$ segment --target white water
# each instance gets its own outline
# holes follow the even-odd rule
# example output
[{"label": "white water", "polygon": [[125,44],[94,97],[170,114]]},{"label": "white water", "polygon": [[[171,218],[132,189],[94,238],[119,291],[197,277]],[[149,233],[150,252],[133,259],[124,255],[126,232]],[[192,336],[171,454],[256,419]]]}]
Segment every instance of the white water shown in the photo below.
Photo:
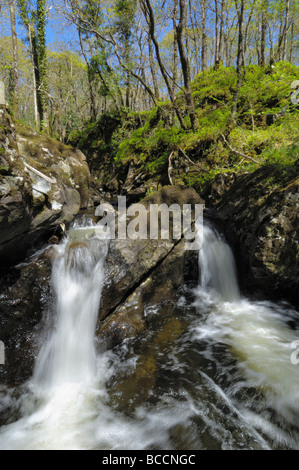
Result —
[{"label": "white water", "polygon": [[[0,449],[152,449],[213,448],[216,444],[221,449],[299,447],[299,367],[291,363],[291,344],[299,338],[299,333],[287,327],[286,319],[299,316],[288,304],[248,301],[240,295],[232,252],[220,235],[209,226],[204,226],[202,245],[199,255],[200,281],[193,306],[196,311],[188,320],[180,320],[186,322],[185,333],[167,346],[168,323],[151,342],[146,339],[138,352],[132,351],[131,342],[124,343],[119,353],[96,354],[94,338],[104,273],[103,266],[108,246],[92,225],[85,224],[73,227],[64,243],[58,247],[53,269],[52,282],[56,297],[55,311],[50,315],[45,342],[37,358],[34,374],[28,386],[28,391],[21,399],[21,419],[0,429]],[[136,401],[130,415],[114,410],[106,383],[114,379],[113,393],[128,408]],[[213,349],[218,345],[225,345],[236,360],[238,371],[237,375]],[[3,404],[13,399],[1,389],[0,394]],[[221,371],[220,377],[209,373],[209,364]],[[159,316],[159,306],[153,305],[151,309],[153,318]],[[188,310],[188,299],[181,299],[179,303]],[[258,399],[251,393],[254,389],[261,394]],[[160,380],[160,387],[155,388],[155,380]],[[143,390],[144,379],[149,392]],[[194,365],[194,354],[200,362]],[[204,350],[197,349],[204,344]]]},{"label": "white water", "polygon": [[[45,342],[38,356],[33,377],[29,384],[30,392],[22,403],[24,417],[19,421],[4,428],[0,436],[0,448],[16,449],[61,448],[84,448],[90,446],[90,425],[94,418],[95,410],[105,394],[103,379],[105,375],[105,356],[98,362],[95,349],[94,339],[104,274],[103,267],[108,247],[108,238],[90,223],[74,225],[64,242],[57,247],[52,273],[52,284],[56,298],[55,311],[51,313]],[[53,326],[53,314],[56,321]],[[84,433],[80,432],[83,427]]]},{"label": "white water", "polygon": [[[240,296],[237,280],[234,260],[231,250],[214,229],[207,225],[203,228],[203,242],[199,260],[199,266],[201,273],[201,285],[198,290],[198,299],[194,304],[202,307],[204,302],[210,311],[205,321],[197,325],[195,336],[200,340],[207,338],[227,344],[238,360],[238,365],[248,386],[253,385],[262,391],[266,398],[264,405],[272,408],[288,423],[298,426],[299,410],[299,365],[293,364],[291,360],[294,342],[299,340],[299,331],[288,328],[287,321],[298,317],[298,313],[289,305],[285,303],[276,303],[265,301],[249,301]],[[278,440],[283,441],[283,433],[279,433],[275,427],[267,420],[262,415],[243,410],[247,420],[266,434],[270,433],[271,437],[275,438],[275,434],[279,435]],[[290,442],[295,448],[299,448],[299,440]],[[298,429],[293,432],[298,440]]]}]

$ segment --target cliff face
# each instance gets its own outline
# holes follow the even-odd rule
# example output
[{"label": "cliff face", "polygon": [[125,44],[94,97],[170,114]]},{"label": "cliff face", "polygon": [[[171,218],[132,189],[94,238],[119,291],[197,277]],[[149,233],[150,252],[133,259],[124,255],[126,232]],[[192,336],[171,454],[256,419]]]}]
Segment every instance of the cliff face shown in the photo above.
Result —
[{"label": "cliff face", "polygon": [[294,166],[288,168],[281,165],[270,165],[263,167],[251,174],[240,176],[222,196],[216,198],[212,213],[212,217],[218,222],[225,233],[230,243],[235,249],[238,262],[241,284],[244,290],[250,292],[259,292],[270,298],[288,299],[297,306],[299,305],[299,160]]},{"label": "cliff face", "polygon": [[70,222],[81,208],[88,206],[89,192],[89,171],[84,154],[79,150],[63,145],[48,137],[37,134],[33,130],[14,124],[6,106],[1,104],[0,109],[0,265],[14,264],[25,256],[28,249],[41,239],[49,236],[59,229],[60,225]]}]

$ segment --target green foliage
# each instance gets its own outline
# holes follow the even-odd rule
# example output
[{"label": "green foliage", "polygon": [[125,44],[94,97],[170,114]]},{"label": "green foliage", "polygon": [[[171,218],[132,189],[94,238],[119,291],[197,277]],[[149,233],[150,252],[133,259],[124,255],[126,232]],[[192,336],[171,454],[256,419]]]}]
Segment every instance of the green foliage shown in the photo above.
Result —
[{"label": "green foliage", "polygon": [[[237,112],[233,114],[234,97],[237,89],[237,75],[235,69],[223,67],[213,68],[203,74],[198,75],[192,84],[192,89],[199,121],[199,129],[195,132],[182,130],[176,123],[169,103],[161,103],[149,112],[125,114],[119,118],[118,123],[109,133],[109,150],[120,173],[131,164],[135,167],[136,172],[144,174],[149,178],[166,175],[171,152],[188,156],[181,172],[180,181],[199,190],[212,178],[220,172],[236,172],[253,171],[262,165],[272,163],[279,164],[285,169],[293,171],[295,162],[299,157],[299,109],[291,101],[291,83],[298,78],[299,68],[286,62],[280,62],[271,67],[262,68],[254,65],[246,67],[237,102]],[[85,136],[81,137],[80,146],[92,148],[103,148],[103,135],[101,141],[91,140]]]}]

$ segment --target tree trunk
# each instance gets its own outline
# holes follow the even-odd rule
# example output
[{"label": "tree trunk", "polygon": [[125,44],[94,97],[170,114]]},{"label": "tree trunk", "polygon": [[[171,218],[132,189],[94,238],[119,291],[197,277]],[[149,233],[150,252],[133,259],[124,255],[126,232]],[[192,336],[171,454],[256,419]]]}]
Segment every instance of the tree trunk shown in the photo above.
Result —
[{"label": "tree trunk", "polygon": [[15,118],[19,117],[18,116],[18,55],[17,34],[16,30],[15,9],[15,0],[9,0],[10,14],[11,27],[12,39],[13,63],[12,71],[13,77],[13,88],[12,92],[11,103]]},{"label": "tree trunk", "polygon": [[87,75],[89,92],[90,100],[90,122],[95,122],[96,120],[96,111],[95,98],[93,90],[93,88],[91,80],[90,65],[87,57],[85,52],[80,28],[78,28],[78,33],[81,51],[85,61],[87,68]]},{"label": "tree trunk", "polygon": [[225,4],[225,0],[222,0],[221,4],[220,23],[219,43],[219,63],[223,61],[223,56],[222,58],[223,52],[224,33],[224,20]]},{"label": "tree trunk", "polygon": [[159,45],[157,40],[155,36],[155,21],[153,12],[150,0],[140,0],[143,7],[144,12],[146,15],[146,19],[148,23],[149,29],[149,33],[154,46],[159,67],[167,88],[171,101],[176,113],[178,119],[182,128],[187,129],[184,122],[180,111],[176,103],[176,99],[173,93],[172,87],[170,82],[165,68],[161,58]]},{"label": "tree trunk", "polygon": [[287,0],[286,5],[286,9],[285,18],[286,16],[285,23],[284,34],[282,52],[282,60],[286,60],[287,42],[287,35],[289,28],[290,24],[289,19],[290,1],[291,0]]},{"label": "tree trunk", "polygon": [[259,65],[263,67],[266,65],[265,50],[266,39],[267,27],[267,16],[268,4],[268,0],[264,0],[262,4],[261,23],[261,30],[260,51],[260,60]]},{"label": "tree trunk", "polygon": [[239,92],[241,87],[243,75],[242,73],[244,68],[244,30],[243,32],[244,22],[245,11],[244,4],[245,0],[240,0],[240,5],[238,5],[237,0],[235,2],[238,18],[238,37],[237,60],[237,66],[236,66],[238,78],[236,90],[234,94],[233,101],[232,120],[234,120],[237,109],[237,105],[239,96]]},{"label": "tree trunk", "polygon": [[214,0],[215,8],[215,64],[219,64],[219,21],[218,4],[218,0]]},{"label": "tree trunk", "polygon": [[206,0],[201,0],[202,12],[202,20],[201,24],[202,32],[202,40],[201,57],[201,61],[202,71],[205,71],[207,66],[206,61],[207,42],[206,27],[206,17],[207,9]]},{"label": "tree trunk", "polygon": [[178,46],[183,76],[185,89],[185,93],[188,110],[188,113],[190,117],[192,128],[194,130],[198,129],[199,123],[191,90],[191,83],[190,68],[188,58],[184,46],[183,41],[183,37],[184,29],[186,25],[187,6],[185,0],[180,0],[179,4],[180,8],[180,15],[179,22],[176,29],[177,33]]},{"label": "tree trunk", "polygon": [[159,89],[156,72],[155,69],[155,64],[152,45],[151,39],[149,33],[148,35],[148,46],[149,54],[150,66],[153,83],[154,90],[156,99],[159,100],[160,98],[160,94]]},{"label": "tree trunk", "polygon": [[28,24],[28,33],[30,48],[30,52],[32,64],[32,71],[33,91],[34,109],[35,127],[35,128],[38,132],[39,128],[39,115],[38,111],[37,94],[37,85],[36,81],[35,64],[34,60],[33,41],[33,37],[34,31],[33,33],[31,24]]},{"label": "tree trunk", "polygon": [[174,0],[173,19],[173,29],[174,33],[173,46],[173,93],[174,95],[177,91],[177,87],[176,85],[178,77],[178,71],[177,69],[178,63],[177,44],[178,46],[177,38],[176,21],[178,9],[178,0]]},{"label": "tree trunk", "polygon": [[246,0],[240,0],[240,5],[238,5],[237,0],[235,0],[237,12],[238,14],[238,38],[237,59],[237,72],[239,75],[244,64],[244,33],[243,29],[244,25],[244,17],[245,13],[244,2]]}]

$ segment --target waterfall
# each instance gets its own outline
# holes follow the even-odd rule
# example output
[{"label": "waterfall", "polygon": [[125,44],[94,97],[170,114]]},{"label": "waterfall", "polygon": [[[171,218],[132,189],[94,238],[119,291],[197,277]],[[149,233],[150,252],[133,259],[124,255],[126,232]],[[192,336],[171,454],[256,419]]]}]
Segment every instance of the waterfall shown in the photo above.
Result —
[{"label": "waterfall", "polygon": [[213,226],[207,223],[198,227],[199,246],[198,257],[200,275],[198,289],[179,291],[180,298],[174,301],[174,310],[168,309],[153,300],[153,308],[147,318],[149,329],[143,336],[122,342],[115,350],[95,354],[95,331],[104,277],[104,264],[108,248],[108,236],[91,220],[84,218],[72,226],[63,242],[55,248],[52,272],[54,307],[45,317],[45,337],[37,358],[33,377],[22,391],[22,399],[15,401],[13,394],[2,397],[17,412],[9,422],[0,428],[0,449],[11,450],[65,449],[70,450],[155,450],[220,448],[225,449],[299,449],[299,375],[296,363],[291,361],[292,345],[298,343],[298,331],[289,328],[287,319],[299,317],[289,304],[264,301],[257,302],[246,299],[240,293],[232,250]]},{"label": "waterfall", "polygon": [[[292,348],[294,344],[298,344],[298,331],[289,328],[288,321],[293,318],[298,318],[298,313],[286,302],[276,303],[269,301],[251,301],[241,296],[238,285],[233,254],[231,249],[212,226],[205,224],[201,229],[202,245],[200,249],[198,258],[200,273],[198,296],[195,304],[202,309],[203,303],[209,314],[204,321],[200,321],[196,328],[198,340],[211,338],[213,342],[217,341],[228,345],[238,361],[239,368],[245,378],[247,384],[257,386],[265,394],[267,402],[290,424],[297,423],[299,412],[299,379],[298,370],[291,360]],[[246,411],[247,419],[265,431],[265,426],[273,432],[274,426],[267,421],[263,422],[262,411],[257,415]]]},{"label": "waterfall", "polygon": [[234,257],[231,249],[215,229],[208,225],[204,224],[201,228],[201,248],[199,251],[199,260],[200,284],[203,289],[212,289],[220,296],[223,301],[235,301],[240,299],[240,294],[237,279]]},{"label": "waterfall", "polygon": [[23,418],[3,428],[0,437],[0,448],[13,449],[81,449],[93,447],[94,431],[92,426],[95,418],[99,412],[99,407],[103,407],[105,394],[106,366],[104,354],[98,364],[95,348],[95,331],[104,276],[104,263],[108,249],[108,234],[100,227],[95,225],[92,220],[85,217],[73,224],[64,241],[56,248],[52,271],[52,284],[55,297],[54,311],[48,316],[52,320],[46,329],[47,337],[38,355],[33,376],[28,385],[30,393],[24,396],[22,406]]},{"label": "waterfall", "polygon": [[58,252],[53,264],[52,277],[52,283],[56,297],[56,306],[57,324],[54,331],[40,352],[38,356],[34,373],[33,382],[46,389],[68,382],[86,382],[94,380],[96,367],[96,355],[94,345],[94,337],[103,280],[103,266],[107,251],[108,244],[100,227],[93,226],[90,219],[84,219],[81,223],[76,223],[69,232],[65,242],[58,248]]}]

